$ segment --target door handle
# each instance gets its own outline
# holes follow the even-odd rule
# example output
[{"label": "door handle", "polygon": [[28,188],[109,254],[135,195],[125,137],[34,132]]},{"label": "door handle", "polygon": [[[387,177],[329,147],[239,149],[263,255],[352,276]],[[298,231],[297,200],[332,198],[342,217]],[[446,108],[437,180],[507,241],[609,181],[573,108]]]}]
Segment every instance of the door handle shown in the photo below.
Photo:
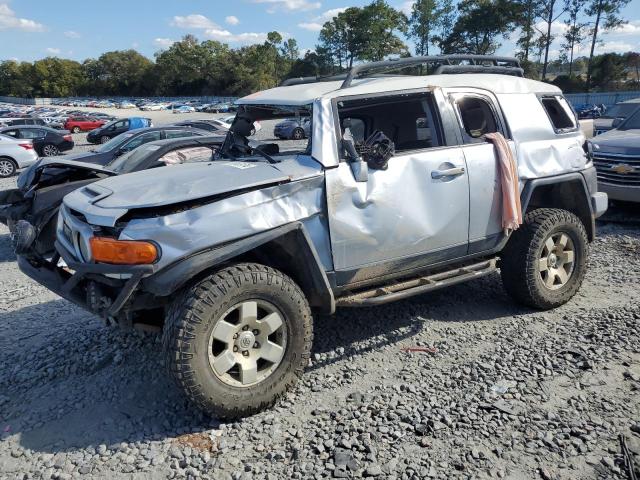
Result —
[{"label": "door handle", "polygon": [[431,172],[432,179],[440,179],[448,177],[456,176],[461,175],[465,173],[465,167],[457,167],[453,168],[444,170],[436,170]]}]

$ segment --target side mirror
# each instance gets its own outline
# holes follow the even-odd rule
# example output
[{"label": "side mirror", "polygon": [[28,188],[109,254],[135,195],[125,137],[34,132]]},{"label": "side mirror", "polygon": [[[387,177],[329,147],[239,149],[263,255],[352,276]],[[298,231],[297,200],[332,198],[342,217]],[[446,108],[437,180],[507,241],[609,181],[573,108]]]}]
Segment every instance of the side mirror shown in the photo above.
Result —
[{"label": "side mirror", "polygon": [[359,155],[356,149],[354,141],[349,130],[350,129],[345,129],[343,136],[342,144],[349,158],[349,164],[353,175],[356,182],[368,182],[368,165]]},{"label": "side mirror", "polygon": [[615,118],[612,123],[612,128],[617,128],[624,120],[624,119],[617,117],[619,118]]}]

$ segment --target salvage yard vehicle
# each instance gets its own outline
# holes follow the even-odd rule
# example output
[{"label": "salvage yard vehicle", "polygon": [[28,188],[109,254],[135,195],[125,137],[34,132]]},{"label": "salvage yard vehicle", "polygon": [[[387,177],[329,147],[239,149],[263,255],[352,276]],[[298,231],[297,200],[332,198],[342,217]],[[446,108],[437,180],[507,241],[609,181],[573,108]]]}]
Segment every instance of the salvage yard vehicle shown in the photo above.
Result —
[{"label": "salvage yard vehicle", "polygon": [[104,125],[107,121],[89,117],[69,117],[65,122],[63,126],[65,130],[68,130],[74,133],[78,133],[92,130],[100,127]]},{"label": "salvage yard vehicle", "polygon": [[130,117],[132,118],[118,119],[114,120],[88,133],[86,138],[88,142],[96,144],[101,143],[105,143],[124,132],[141,128],[153,127],[151,119],[138,117]]},{"label": "salvage yard vehicle", "polygon": [[23,172],[18,181],[18,188],[0,192],[0,221],[7,224],[16,241],[14,245],[17,254],[27,257],[33,262],[43,261],[55,253],[54,245],[58,209],[64,196],[76,189],[90,184],[107,177],[183,163],[211,160],[213,156],[224,140],[224,136],[191,136],[187,137],[156,141],[144,144],[104,166],[57,158],[41,160],[28,171]]},{"label": "salvage yard vehicle", "polygon": [[608,194],[609,199],[640,203],[640,109],[636,109],[634,113],[615,128],[595,137],[590,140],[589,147],[597,173],[599,189]]},{"label": "salvage yard vehicle", "polygon": [[[596,172],[587,156],[576,116],[556,86],[523,78],[517,59],[468,55],[409,58],[354,66],[342,79],[300,79],[238,100],[239,112],[214,161],[107,178],[70,192],[64,199],[57,222],[55,255],[43,262],[18,255],[20,270],[53,291],[112,322],[128,327],[161,329],[167,369],[188,398],[206,412],[230,418],[251,414],[270,406],[294,385],[308,363],[313,335],[313,314],[331,314],[339,307],[375,306],[500,272],[507,292],[517,301],[532,308],[549,309],[566,303],[579,289],[586,272],[589,243],[595,237],[595,218],[606,210],[607,196],[597,191]],[[310,134],[306,145],[292,141],[252,149],[248,139],[254,121],[310,116]],[[521,199],[524,224],[515,231],[503,225],[503,194]],[[520,185],[503,192],[500,162],[510,147],[515,157]],[[486,139],[500,139],[504,135],[508,148],[498,149]],[[419,76],[422,66],[430,67],[430,75]]]},{"label": "salvage yard vehicle", "polygon": [[45,157],[56,156],[63,152],[73,149],[74,145],[74,141],[67,131],[53,129],[53,128],[41,126],[19,126],[15,127],[0,128],[0,134],[6,135],[18,139],[31,140],[38,155]]},{"label": "salvage yard vehicle", "polygon": [[309,117],[303,118],[289,118],[275,125],[274,130],[274,137],[282,139],[287,139],[300,140],[308,137],[310,133],[310,128],[311,122]]},{"label": "salvage yard vehicle", "polygon": [[640,98],[633,99],[617,103],[610,108],[600,117],[594,120],[594,134],[597,136],[619,126],[624,120],[640,109]]},{"label": "salvage yard vehicle", "polygon": [[6,178],[15,174],[18,169],[24,168],[33,165],[38,159],[38,155],[34,148],[31,140],[16,139],[5,135],[0,134],[0,178]]}]

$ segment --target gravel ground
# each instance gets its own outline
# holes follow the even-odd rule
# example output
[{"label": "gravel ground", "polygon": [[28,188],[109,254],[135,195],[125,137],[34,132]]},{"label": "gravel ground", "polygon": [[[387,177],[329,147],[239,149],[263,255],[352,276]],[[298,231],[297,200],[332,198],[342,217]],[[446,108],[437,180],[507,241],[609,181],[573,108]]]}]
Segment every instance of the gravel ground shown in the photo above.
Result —
[{"label": "gravel ground", "polygon": [[[588,275],[580,292],[569,304],[550,312],[532,311],[515,305],[504,293],[498,275],[375,309],[342,309],[332,318],[316,318],[312,362],[299,386],[272,410],[229,424],[200,415],[189,406],[164,373],[158,335],[117,331],[26,278],[17,269],[7,229],[0,225],[0,478],[68,478],[125,479],[178,478],[247,479],[376,477],[390,479],[456,478],[559,479],[626,478],[618,435],[625,434],[630,449],[640,458],[640,215],[635,207],[614,208],[607,221],[599,222],[599,237],[592,246]],[[10,188],[16,180],[0,180],[0,189]]]}]

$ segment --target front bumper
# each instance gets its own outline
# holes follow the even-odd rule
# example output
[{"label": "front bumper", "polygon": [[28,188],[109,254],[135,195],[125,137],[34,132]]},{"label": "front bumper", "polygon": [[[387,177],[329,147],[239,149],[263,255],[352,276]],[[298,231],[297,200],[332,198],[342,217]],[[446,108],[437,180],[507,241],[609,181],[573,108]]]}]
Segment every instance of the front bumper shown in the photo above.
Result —
[{"label": "front bumper", "polygon": [[[18,256],[18,265],[21,271],[31,278],[60,296],[104,318],[115,318],[131,298],[138,288],[141,280],[145,277],[154,273],[156,269],[154,265],[140,265],[130,266],[78,263],[64,246],[56,241],[56,249],[59,254],[54,256],[50,261],[34,261],[24,256]],[[57,266],[61,257],[68,267]]]},{"label": "front bumper", "polygon": [[602,191],[607,193],[609,199],[628,202],[635,202],[640,203],[640,187],[621,185],[614,185],[599,181],[598,187]]}]

